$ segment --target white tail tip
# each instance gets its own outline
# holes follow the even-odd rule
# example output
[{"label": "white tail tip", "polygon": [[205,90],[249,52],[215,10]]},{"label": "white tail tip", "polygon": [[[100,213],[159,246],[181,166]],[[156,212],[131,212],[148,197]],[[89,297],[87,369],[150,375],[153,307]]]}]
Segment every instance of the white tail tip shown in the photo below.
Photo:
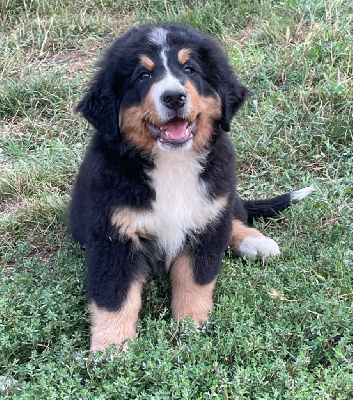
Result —
[{"label": "white tail tip", "polygon": [[296,191],[293,191],[290,195],[291,199],[293,202],[297,202],[305,198],[315,190],[314,187],[310,186],[309,186]]}]

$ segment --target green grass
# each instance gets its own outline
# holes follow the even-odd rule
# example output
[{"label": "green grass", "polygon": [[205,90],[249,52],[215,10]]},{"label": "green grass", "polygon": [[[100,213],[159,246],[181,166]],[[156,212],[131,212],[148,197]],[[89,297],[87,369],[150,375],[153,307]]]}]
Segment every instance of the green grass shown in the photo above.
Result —
[{"label": "green grass", "polygon": [[[353,398],[353,120],[353,6],[349,0],[294,0],[257,2],[245,0],[133,1],[4,0],[0,5],[0,310],[0,397],[6,399],[241,399],[349,399]],[[282,254],[265,265],[242,261],[227,252],[215,292],[215,309],[206,328],[198,333],[187,319],[178,326],[171,320],[169,283],[165,275],[149,283],[144,294],[144,305],[138,325],[138,337],[128,350],[100,360],[88,359],[89,323],[85,299],[84,255],[67,235],[66,217],[71,185],[92,131],[74,111],[104,47],[135,23],[174,21],[198,27],[221,41],[242,81],[251,88],[252,96],[234,120],[231,136],[238,154],[239,190],[243,197],[269,196],[312,184],[317,190],[311,197],[271,221],[258,223],[257,227],[280,243]]]}]

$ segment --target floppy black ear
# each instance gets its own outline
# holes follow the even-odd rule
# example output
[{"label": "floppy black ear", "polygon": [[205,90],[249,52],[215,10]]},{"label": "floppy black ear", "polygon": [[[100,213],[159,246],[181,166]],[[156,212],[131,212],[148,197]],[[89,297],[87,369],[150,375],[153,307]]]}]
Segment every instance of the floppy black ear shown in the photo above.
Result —
[{"label": "floppy black ear", "polygon": [[[238,81],[233,71],[231,71],[230,75],[226,77],[223,77],[224,81],[220,83],[219,95],[220,93],[222,104],[222,116],[220,122],[220,126],[224,131],[229,132],[230,128],[231,122],[235,114],[241,107],[250,93],[248,89]],[[222,79],[222,73],[219,78]]]},{"label": "floppy black ear", "polygon": [[220,47],[219,44],[212,39],[207,38],[207,46],[204,54],[206,62],[206,70],[210,71],[210,82],[214,87],[221,99],[222,105],[222,115],[220,121],[220,125],[223,130],[227,132],[230,130],[231,121],[235,113],[243,104],[250,93],[248,89],[241,83],[239,81],[233,69],[229,63],[227,56]]},{"label": "floppy black ear", "polygon": [[111,140],[118,138],[118,124],[119,100],[116,93],[114,93],[113,82],[113,77],[105,70],[101,70],[98,74],[84,98],[77,106],[76,111],[81,113],[106,139]]}]

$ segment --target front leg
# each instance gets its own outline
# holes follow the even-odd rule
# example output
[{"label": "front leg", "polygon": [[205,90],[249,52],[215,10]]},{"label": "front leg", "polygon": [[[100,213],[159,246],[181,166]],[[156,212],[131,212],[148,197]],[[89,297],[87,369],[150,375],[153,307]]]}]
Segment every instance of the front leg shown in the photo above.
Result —
[{"label": "front leg", "polygon": [[138,314],[141,307],[141,302],[142,282],[133,281],[128,289],[124,288],[125,293],[126,291],[125,299],[122,303],[119,308],[110,309],[110,308],[99,307],[94,299],[90,305],[91,335],[90,352],[103,351],[110,345],[114,344],[118,347],[120,347],[126,339],[133,339],[136,333],[136,325],[138,318]]},{"label": "front leg", "polygon": [[197,324],[207,320],[208,314],[213,308],[213,291],[216,281],[216,276],[211,282],[202,285],[196,282],[194,274],[194,261],[191,254],[183,253],[177,257],[172,267],[171,272],[172,294],[172,312],[173,318],[177,321],[184,317],[190,316]]},{"label": "front leg", "polygon": [[223,256],[228,243],[231,225],[231,217],[226,213],[223,217],[216,221],[214,221],[206,228],[204,232],[191,240],[191,244],[177,257],[173,264],[170,272],[172,288],[172,314],[175,320],[179,320],[184,317],[188,316],[193,318],[197,324],[207,320],[208,314],[213,308],[213,292],[216,282],[217,276],[220,270]]},{"label": "front leg", "polygon": [[141,297],[144,279],[139,270],[141,265],[140,258],[132,249],[130,245],[119,240],[108,240],[91,243],[87,250],[87,284],[91,323],[91,341],[90,352],[103,351],[110,345],[114,344],[119,348],[126,339],[133,339],[136,332],[136,325],[141,304]]}]

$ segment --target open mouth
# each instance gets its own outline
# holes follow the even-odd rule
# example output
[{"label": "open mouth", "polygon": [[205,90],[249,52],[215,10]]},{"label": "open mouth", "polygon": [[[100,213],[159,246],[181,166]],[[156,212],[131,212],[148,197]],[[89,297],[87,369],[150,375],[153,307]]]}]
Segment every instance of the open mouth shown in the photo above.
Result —
[{"label": "open mouth", "polygon": [[158,140],[163,143],[174,144],[176,145],[184,143],[191,139],[196,131],[197,123],[197,118],[191,123],[183,119],[177,117],[172,119],[165,124],[158,126],[154,125],[148,121],[145,122],[153,138]]}]

